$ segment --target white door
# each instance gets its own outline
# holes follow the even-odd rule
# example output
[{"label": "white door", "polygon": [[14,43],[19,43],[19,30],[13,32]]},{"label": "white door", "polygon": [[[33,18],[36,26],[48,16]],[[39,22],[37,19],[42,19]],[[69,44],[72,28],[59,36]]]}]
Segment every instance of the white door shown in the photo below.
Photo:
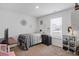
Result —
[{"label": "white door", "polygon": [[57,46],[61,46],[62,44],[62,17],[58,17],[58,18],[51,19],[50,24],[50,33],[52,37],[52,44]]}]

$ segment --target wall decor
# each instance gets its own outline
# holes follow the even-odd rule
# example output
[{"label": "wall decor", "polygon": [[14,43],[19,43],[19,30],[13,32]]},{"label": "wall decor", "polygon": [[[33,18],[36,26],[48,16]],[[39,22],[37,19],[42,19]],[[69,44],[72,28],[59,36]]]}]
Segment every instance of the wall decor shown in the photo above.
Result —
[{"label": "wall decor", "polygon": [[42,29],[40,29],[40,32],[42,32]]},{"label": "wall decor", "polygon": [[40,25],[44,24],[43,23],[42,19],[40,22]]},{"label": "wall decor", "polygon": [[75,3],[75,10],[79,10],[79,4],[77,3]]},{"label": "wall decor", "polygon": [[21,22],[21,23],[24,27],[27,23],[27,21],[23,19]]}]

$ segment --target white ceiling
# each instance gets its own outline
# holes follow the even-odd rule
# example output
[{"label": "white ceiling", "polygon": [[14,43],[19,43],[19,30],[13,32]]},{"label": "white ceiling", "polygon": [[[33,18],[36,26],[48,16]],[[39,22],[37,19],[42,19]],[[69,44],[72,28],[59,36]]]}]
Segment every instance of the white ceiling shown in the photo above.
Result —
[{"label": "white ceiling", "polygon": [[[4,9],[10,11],[21,13],[27,14],[28,15],[37,17],[45,15],[56,12],[69,8],[73,6],[75,4],[71,3],[0,3],[0,9]],[[37,9],[34,7],[36,6],[38,5],[40,7]]]}]

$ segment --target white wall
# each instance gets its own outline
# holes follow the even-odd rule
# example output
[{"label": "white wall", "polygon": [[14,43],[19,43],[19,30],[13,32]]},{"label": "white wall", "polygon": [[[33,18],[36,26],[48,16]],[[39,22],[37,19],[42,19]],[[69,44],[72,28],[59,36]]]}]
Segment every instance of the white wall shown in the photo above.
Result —
[{"label": "white wall", "polygon": [[76,33],[73,34],[77,37],[78,42],[79,40],[79,10],[75,11],[74,11],[71,16],[72,21],[71,19],[71,21],[73,29]]},{"label": "white wall", "polygon": [[[9,30],[9,36],[15,36],[21,33],[26,33],[24,34],[28,33],[32,33],[36,32],[36,18],[30,16],[24,15],[26,14],[21,14],[9,11],[4,10],[0,10],[0,38],[4,37],[4,32],[5,28],[8,28]],[[27,22],[28,23],[24,26],[21,25],[21,22],[24,18]]]},{"label": "white wall", "polygon": [[72,24],[74,29],[77,30],[79,30],[79,10],[75,11],[74,11],[71,16],[72,20],[71,21]]},{"label": "white wall", "polygon": [[[54,14],[51,14],[41,17],[38,18],[38,22],[40,22],[40,20],[43,20],[43,25],[38,25],[39,27],[37,28],[39,28],[38,30],[39,32],[39,29],[46,30],[42,32],[45,32],[46,34],[50,34],[50,19],[60,17],[62,17],[62,35],[66,35],[68,33],[67,30],[69,25],[70,27],[71,23],[71,17],[72,9],[67,9],[69,10],[63,10],[65,11],[58,12]],[[57,43],[58,45],[62,47],[62,40],[59,40]]]}]

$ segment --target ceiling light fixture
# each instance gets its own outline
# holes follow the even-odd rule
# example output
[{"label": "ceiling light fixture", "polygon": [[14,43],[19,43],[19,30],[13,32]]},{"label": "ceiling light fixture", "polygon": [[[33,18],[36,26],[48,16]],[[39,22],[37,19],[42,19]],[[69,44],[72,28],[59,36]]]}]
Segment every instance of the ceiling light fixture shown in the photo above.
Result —
[{"label": "ceiling light fixture", "polygon": [[34,7],[38,9],[40,7],[38,6]]}]

